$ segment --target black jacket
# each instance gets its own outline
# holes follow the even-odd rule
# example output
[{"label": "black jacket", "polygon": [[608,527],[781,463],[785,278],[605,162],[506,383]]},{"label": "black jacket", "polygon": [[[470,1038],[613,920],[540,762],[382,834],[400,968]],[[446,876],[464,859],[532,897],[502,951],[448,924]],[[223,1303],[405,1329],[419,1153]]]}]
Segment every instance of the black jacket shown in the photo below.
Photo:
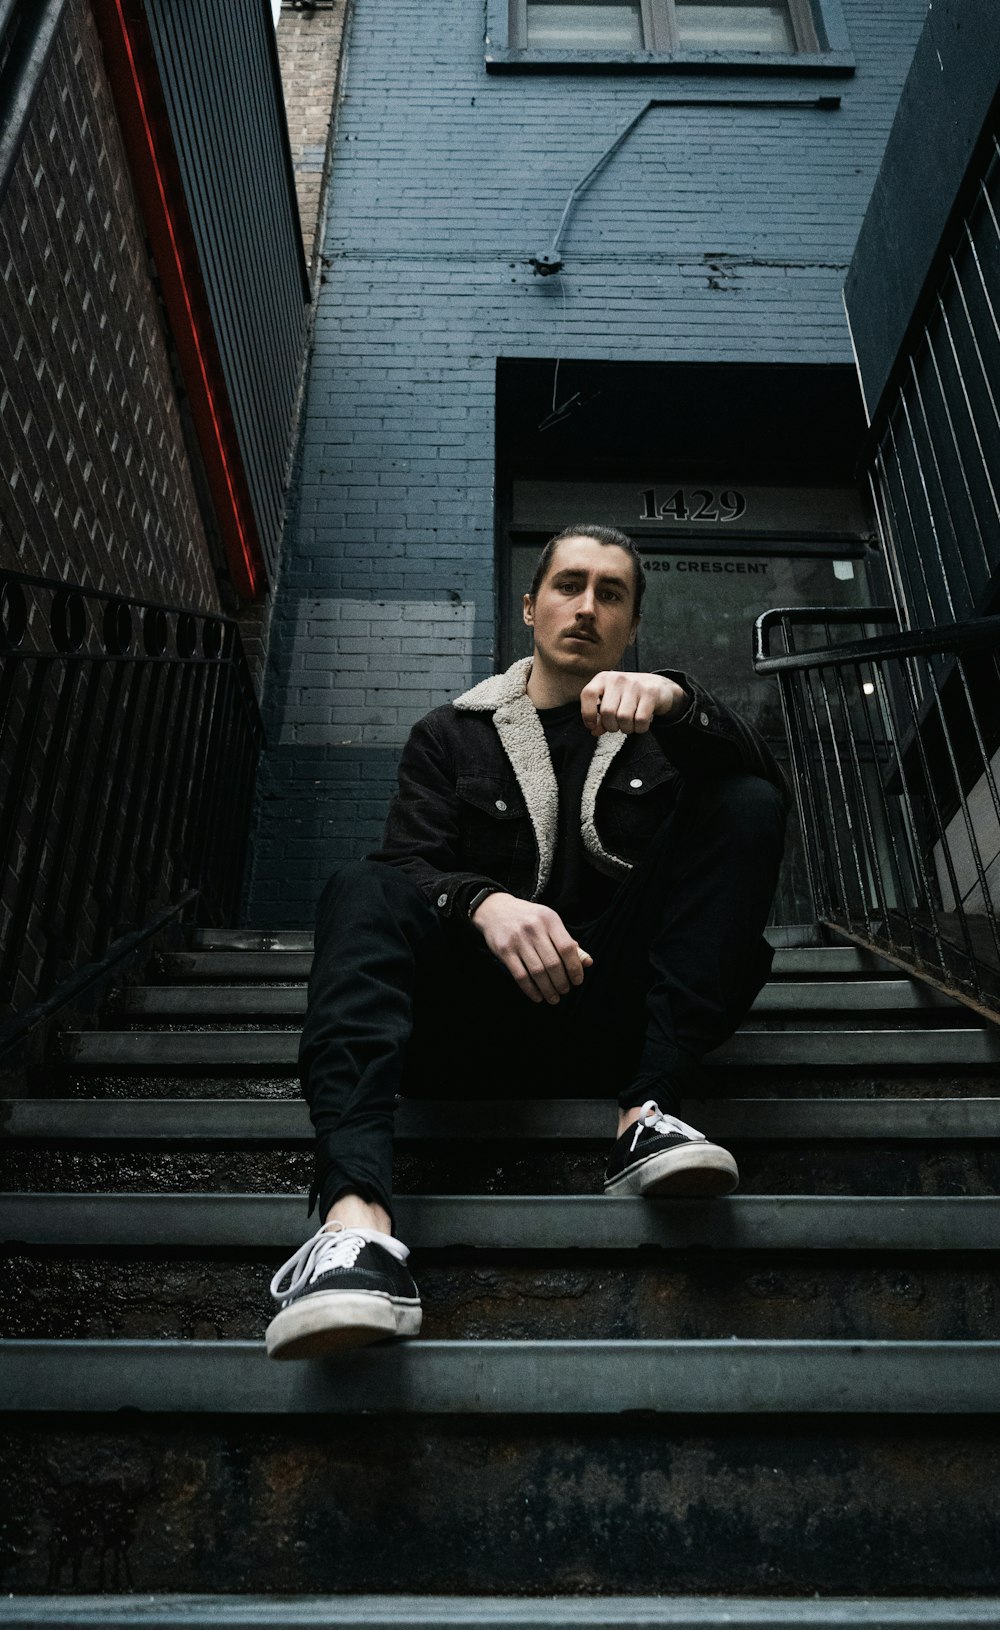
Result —
[{"label": "black jacket", "polygon": [[[526,899],[540,897],[551,873],[558,823],[558,791],[541,723],[525,689],[531,660],[525,659],[419,720],[410,734],[399,764],[399,789],[390,808],[382,847],[369,858],[403,868],[450,921],[466,922],[470,903],[485,887],[493,886]],[[624,875],[640,858],[674,802],[682,777],[751,774],[772,782],[788,797],[782,773],[760,734],[681,671],[660,670],[690,694],[691,704],[680,718],[655,721],[645,735],[608,734],[597,738],[581,804],[582,839],[594,866],[610,875]]]}]

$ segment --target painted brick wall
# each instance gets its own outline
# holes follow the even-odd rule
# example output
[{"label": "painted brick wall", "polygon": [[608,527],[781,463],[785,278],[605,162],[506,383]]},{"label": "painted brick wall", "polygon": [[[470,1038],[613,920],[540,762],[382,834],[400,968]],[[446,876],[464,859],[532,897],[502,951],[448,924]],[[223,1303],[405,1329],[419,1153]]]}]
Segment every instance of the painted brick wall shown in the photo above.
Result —
[{"label": "painted brick wall", "polygon": [[0,217],[0,561],[9,568],[205,609],[218,608],[216,583],[188,461],[162,324],[96,29],[85,0],[70,1]]},{"label": "painted brick wall", "polygon": [[[491,671],[493,624],[494,379],[497,356],[637,360],[850,362],[840,290],[925,10],[925,0],[848,0],[845,10],[858,73],[834,84],[788,77],[487,76],[483,66],[483,11],[468,0],[356,0],[349,29],[346,87],[337,129],[324,253],[331,265],[318,310],[298,480],[275,621],[266,703],[270,744],[262,775],[249,914],[262,925],[308,921],[322,881],[340,860],[366,851],[378,837],[401,740],[428,695]],[[653,94],[815,94],[832,89],[843,95],[842,111],[664,108],[652,110],[579,203],[565,238],[566,271],[559,278],[535,279],[526,258],[549,243],[569,192],[620,129]],[[385,619],[405,621],[425,606],[427,685],[388,672]],[[338,602],[372,606],[368,619],[352,611],[354,650],[315,641],[309,631],[330,626]],[[338,657],[364,655],[366,640],[373,655],[366,683]]]}]

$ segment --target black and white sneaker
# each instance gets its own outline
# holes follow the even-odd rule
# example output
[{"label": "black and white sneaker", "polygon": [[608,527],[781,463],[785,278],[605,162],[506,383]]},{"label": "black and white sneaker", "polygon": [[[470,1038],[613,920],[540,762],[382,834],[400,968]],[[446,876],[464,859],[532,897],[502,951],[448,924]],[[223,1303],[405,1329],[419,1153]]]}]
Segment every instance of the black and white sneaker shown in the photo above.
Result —
[{"label": "black and white sneaker", "polygon": [[655,1102],[651,1100],[643,1104],[640,1119],[628,1127],[612,1148],[604,1180],[604,1191],[611,1195],[706,1198],[729,1193],[738,1186],[739,1174],[735,1159],[727,1150],[711,1142],[700,1132],[675,1116],[663,1114]]},{"label": "black and white sneaker", "polygon": [[419,1292],[405,1264],[410,1250],[391,1235],[334,1222],[326,1224],[279,1269],[270,1283],[271,1296],[282,1305],[265,1332],[268,1356],[277,1359],[313,1358],[394,1337],[416,1336],[420,1329],[422,1316]]}]

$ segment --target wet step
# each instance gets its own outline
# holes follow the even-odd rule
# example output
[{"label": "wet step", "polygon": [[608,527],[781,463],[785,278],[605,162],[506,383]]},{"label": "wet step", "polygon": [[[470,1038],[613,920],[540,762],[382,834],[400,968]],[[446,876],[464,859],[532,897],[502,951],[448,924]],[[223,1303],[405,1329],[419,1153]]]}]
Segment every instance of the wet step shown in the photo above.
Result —
[{"label": "wet step", "polygon": [[[821,1029],[783,1033],[741,1032],[706,1057],[708,1067],[808,1067],[829,1068],[864,1067],[978,1068],[1000,1065],[1000,1031],[975,1028],[886,1030],[852,1028],[844,1030]],[[258,1071],[295,1070],[299,1040],[296,1031],[185,1031],[143,1032],[130,1031],[64,1032],[60,1039],[62,1057],[76,1069],[115,1069],[145,1072],[203,1068]]]},{"label": "wet step", "polygon": [[[261,1143],[311,1147],[315,1139],[305,1102],[232,1099],[69,1099],[10,1099],[0,1101],[0,1131],[4,1138],[192,1143]],[[1000,1098],[993,1097],[945,1098],[687,1100],[681,1104],[681,1116],[713,1138],[751,1140],[957,1141],[1000,1138]],[[606,1142],[615,1135],[616,1107],[612,1100],[581,1100],[446,1102],[403,1100],[396,1113],[397,1142],[449,1141]]]},{"label": "wet step", "polygon": [[[421,1250],[562,1251],[631,1251],[645,1246],[673,1252],[697,1247],[728,1250],[993,1251],[1000,1249],[1000,1196],[738,1196],[717,1202],[661,1202],[604,1196],[498,1195],[398,1195],[394,1204],[399,1237]],[[308,1228],[300,1195],[7,1193],[0,1197],[4,1243],[47,1245],[293,1248],[301,1242]]]},{"label": "wet step", "polygon": [[382,1344],[322,1362],[279,1364],[268,1360],[260,1342],[8,1341],[0,1349],[0,1389],[10,1411],[98,1414],[129,1409],[156,1413],[225,1414],[614,1415],[634,1411],[673,1414],[1000,1414],[1000,1342],[903,1342],[736,1340],[722,1341],[411,1342]]},{"label": "wet step", "polygon": [[100,1596],[23,1597],[0,1604],[0,1622],[11,1630],[205,1630],[357,1630],[993,1630],[1000,1621],[1000,1597],[957,1600],[933,1598],[883,1598],[872,1600],[844,1597],[806,1600],[734,1597],[551,1597],[547,1599],[438,1596],[303,1596],[291,1600],[249,1595],[237,1596]]}]

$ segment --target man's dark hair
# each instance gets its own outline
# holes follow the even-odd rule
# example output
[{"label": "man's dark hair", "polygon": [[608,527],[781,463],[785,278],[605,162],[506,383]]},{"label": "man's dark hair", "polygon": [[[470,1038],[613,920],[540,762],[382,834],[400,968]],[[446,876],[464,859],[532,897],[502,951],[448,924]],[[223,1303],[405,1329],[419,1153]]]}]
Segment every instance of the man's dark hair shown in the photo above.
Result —
[{"label": "man's dark hair", "polygon": [[639,618],[645,585],[645,575],[640,554],[628,534],[609,526],[586,523],[568,526],[548,541],[539,557],[529,591],[532,598],[536,596],[546,576],[557,546],[567,539],[580,537],[593,540],[602,545],[618,547],[627,553],[632,560],[634,579],[634,593],[633,610],[635,618]]}]

